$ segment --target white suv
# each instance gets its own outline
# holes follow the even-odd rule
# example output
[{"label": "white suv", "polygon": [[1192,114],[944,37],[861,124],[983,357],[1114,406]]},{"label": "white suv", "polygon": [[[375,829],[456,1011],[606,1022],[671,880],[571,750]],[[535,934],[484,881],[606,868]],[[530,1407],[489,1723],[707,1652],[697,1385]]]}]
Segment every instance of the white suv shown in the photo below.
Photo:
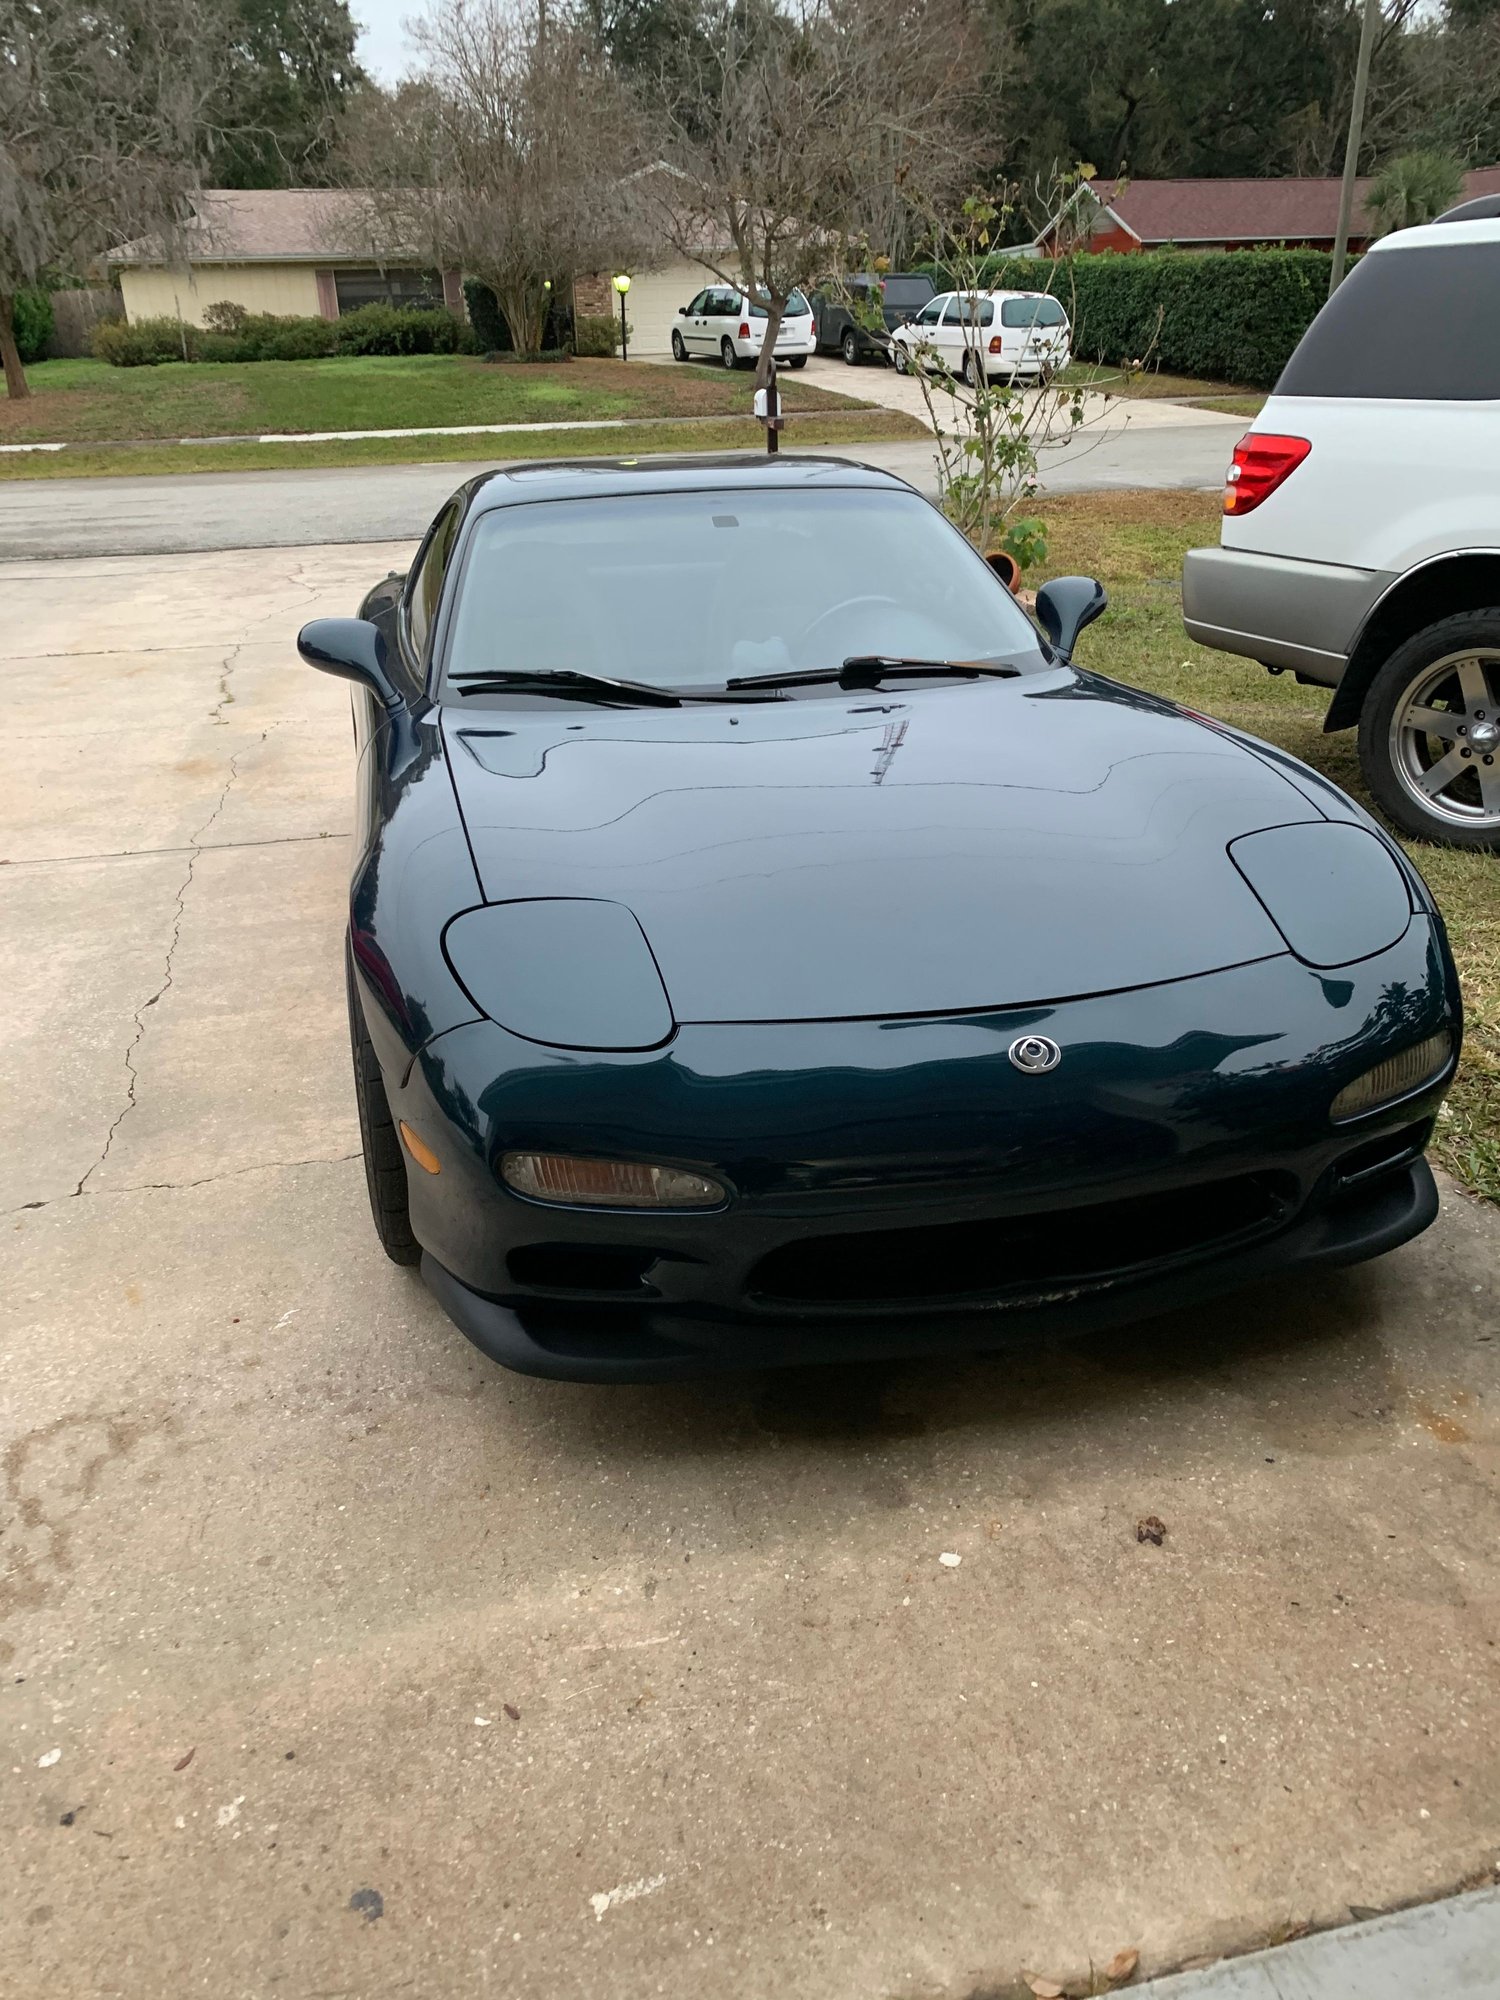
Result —
[{"label": "white suv", "polygon": [[[697,355],[717,357],[728,370],[756,361],[762,349],[768,316],[766,305],[731,287],[711,286],[678,311],[678,325],[672,330],[671,347],[675,360],[686,361]],[[774,348],[775,358],[799,369],[817,348],[812,307],[799,289],[790,294]]]},{"label": "white suv", "polygon": [[1070,325],[1062,305],[1049,294],[1005,291],[949,292],[936,296],[912,320],[892,331],[891,354],[898,372],[906,373],[917,366],[939,369],[970,384],[979,376],[1013,382],[1043,380],[1067,364],[1070,357]]},{"label": "white suv", "polygon": [[1220,547],[1189,552],[1183,578],[1184,619],[1191,638],[1335,689],[1324,729],[1358,726],[1360,763],[1370,790],[1393,821],[1419,837],[1472,848],[1500,850],[1500,200],[1487,196],[1430,225],[1396,232],[1373,245],[1308,329],[1251,432],[1239,441],[1226,485]]}]

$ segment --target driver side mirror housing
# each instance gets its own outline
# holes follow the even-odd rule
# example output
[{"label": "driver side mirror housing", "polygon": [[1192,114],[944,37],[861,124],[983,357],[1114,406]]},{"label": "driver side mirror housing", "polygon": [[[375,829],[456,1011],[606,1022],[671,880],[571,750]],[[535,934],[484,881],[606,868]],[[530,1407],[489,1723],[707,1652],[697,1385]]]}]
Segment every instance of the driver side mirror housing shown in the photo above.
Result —
[{"label": "driver side mirror housing", "polygon": [[685,305],[678,308],[678,316],[687,316],[689,312],[689,307]]},{"label": "driver side mirror housing", "polygon": [[1082,631],[1103,613],[1108,603],[1107,594],[1098,579],[1081,576],[1066,576],[1053,579],[1039,588],[1036,598],[1036,618],[1053,652],[1070,663],[1073,650]]},{"label": "driver side mirror housing", "polygon": [[401,699],[387,671],[387,644],[383,633],[374,623],[356,618],[327,618],[311,621],[300,630],[296,646],[303,660],[312,667],[365,687],[386,708],[400,707]]}]

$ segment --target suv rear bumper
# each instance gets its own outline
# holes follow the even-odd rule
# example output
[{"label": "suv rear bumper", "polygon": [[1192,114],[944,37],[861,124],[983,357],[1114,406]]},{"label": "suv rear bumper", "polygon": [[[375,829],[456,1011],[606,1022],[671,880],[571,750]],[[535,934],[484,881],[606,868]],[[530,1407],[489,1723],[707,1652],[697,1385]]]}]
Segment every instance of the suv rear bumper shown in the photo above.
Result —
[{"label": "suv rear bumper", "polygon": [[1289,669],[1330,687],[1338,684],[1357,635],[1373,605],[1395,579],[1387,573],[1221,548],[1190,550],[1184,560],[1183,613],[1187,634],[1199,643]]}]

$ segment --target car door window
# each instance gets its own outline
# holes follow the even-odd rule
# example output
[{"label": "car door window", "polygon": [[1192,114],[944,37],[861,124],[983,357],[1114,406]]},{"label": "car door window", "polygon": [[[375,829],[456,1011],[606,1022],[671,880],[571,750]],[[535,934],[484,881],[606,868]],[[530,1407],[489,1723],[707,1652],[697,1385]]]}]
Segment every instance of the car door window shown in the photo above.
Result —
[{"label": "car door window", "polygon": [[408,579],[405,598],[405,620],[409,671],[417,686],[421,686],[433,627],[460,516],[460,507],[455,503],[447,508],[434,524]]},{"label": "car door window", "polygon": [[915,324],[924,328],[929,328],[937,325],[941,319],[945,308],[949,302],[949,295],[941,295],[929,302],[916,319]]},{"label": "car door window", "polygon": [[686,310],[689,315],[700,315],[705,309],[705,305],[709,295],[706,289],[695,296]]}]

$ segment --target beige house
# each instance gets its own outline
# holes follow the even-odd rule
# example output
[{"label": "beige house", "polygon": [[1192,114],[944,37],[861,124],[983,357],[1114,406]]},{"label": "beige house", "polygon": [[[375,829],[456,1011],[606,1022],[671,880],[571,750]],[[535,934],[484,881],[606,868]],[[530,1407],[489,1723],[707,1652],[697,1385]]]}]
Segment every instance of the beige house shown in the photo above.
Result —
[{"label": "beige house", "polygon": [[205,308],[220,301],[234,302],[253,312],[334,318],[373,302],[407,306],[446,306],[457,314],[464,311],[460,275],[378,257],[349,195],[330,190],[203,190],[193,197],[193,213],[169,262],[160,244],[146,239],[119,247],[108,259],[122,292],[127,320],[168,315],[201,326]]}]

